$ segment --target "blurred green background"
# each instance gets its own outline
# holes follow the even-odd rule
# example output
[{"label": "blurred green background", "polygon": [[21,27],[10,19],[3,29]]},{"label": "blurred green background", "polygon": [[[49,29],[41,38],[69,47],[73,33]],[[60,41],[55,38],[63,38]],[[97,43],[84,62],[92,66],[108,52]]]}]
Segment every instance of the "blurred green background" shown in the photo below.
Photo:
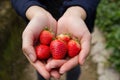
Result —
[{"label": "blurred green background", "polygon": [[[21,78],[25,75],[21,74],[23,73],[23,69],[25,68],[28,63],[27,59],[26,59],[21,50],[21,36],[22,32],[25,27],[26,24],[25,23],[16,13],[12,8],[9,0],[0,0],[0,80],[22,80]],[[112,48],[113,52],[113,53],[109,59],[107,60],[111,63],[109,64],[118,71],[120,72],[120,36],[120,0],[101,0],[101,2],[98,7],[96,19],[95,25],[99,26],[98,27],[103,33],[105,37],[107,42],[106,47],[107,48]]]},{"label": "blurred green background", "polygon": [[101,4],[100,2],[99,6],[97,10],[97,13],[96,24],[103,33],[106,39],[106,48],[108,49],[112,49],[113,51],[110,58],[107,60],[110,62],[110,66],[114,68],[119,72],[120,72],[120,0],[101,0]]},{"label": "blurred green background", "polygon": [[21,35],[23,30],[25,26],[25,22],[19,17],[17,15],[13,9],[12,8],[9,0],[0,0],[0,80],[23,80],[21,79],[22,73],[22,71],[25,66],[26,66],[27,62],[27,61],[23,54],[21,50]]}]

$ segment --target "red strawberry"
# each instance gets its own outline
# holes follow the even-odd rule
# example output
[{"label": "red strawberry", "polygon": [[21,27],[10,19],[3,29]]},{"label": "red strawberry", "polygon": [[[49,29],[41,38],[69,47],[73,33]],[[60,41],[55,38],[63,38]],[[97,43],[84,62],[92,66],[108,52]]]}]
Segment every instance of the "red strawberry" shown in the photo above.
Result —
[{"label": "red strawberry", "polygon": [[67,44],[64,42],[60,40],[53,40],[50,45],[50,50],[53,58],[56,59],[63,59],[65,56],[67,52]]},{"label": "red strawberry", "polygon": [[62,40],[67,43],[69,42],[71,38],[70,37],[68,34],[61,34],[57,36],[57,39]]},{"label": "red strawberry", "polygon": [[43,30],[40,35],[40,43],[42,44],[49,45],[51,42],[54,36],[52,32],[51,34],[51,32],[47,30]]},{"label": "red strawberry", "polygon": [[79,54],[79,53],[81,49],[80,45],[77,41],[73,40],[70,40],[68,43],[68,53],[69,57],[73,57]]},{"label": "red strawberry", "polygon": [[37,58],[40,59],[48,59],[50,56],[50,48],[48,46],[40,44],[41,45],[36,46],[35,50],[36,52]]}]

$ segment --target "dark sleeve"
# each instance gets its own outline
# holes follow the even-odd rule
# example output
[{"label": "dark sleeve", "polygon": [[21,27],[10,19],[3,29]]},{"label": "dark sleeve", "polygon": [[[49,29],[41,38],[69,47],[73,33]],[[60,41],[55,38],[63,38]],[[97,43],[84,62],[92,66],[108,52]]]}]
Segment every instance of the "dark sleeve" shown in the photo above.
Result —
[{"label": "dark sleeve", "polygon": [[79,6],[83,8],[86,12],[87,13],[87,17],[85,21],[86,24],[90,32],[92,32],[94,25],[94,23],[96,15],[96,9],[98,5],[98,3],[101,1],[99,0],[66,0],[65,2],[64,0],[63,8],[64,6],[63,13],[68,7],[75,6]]},{"label": "dark sleeve", "polygon": [[11,3],[16,12],[24,19],[27,20],[26,15],[25,16],[26,11],[30,6],[37,5],[45,8],[45,6],[41,4],[39,0],[11,0]]}]

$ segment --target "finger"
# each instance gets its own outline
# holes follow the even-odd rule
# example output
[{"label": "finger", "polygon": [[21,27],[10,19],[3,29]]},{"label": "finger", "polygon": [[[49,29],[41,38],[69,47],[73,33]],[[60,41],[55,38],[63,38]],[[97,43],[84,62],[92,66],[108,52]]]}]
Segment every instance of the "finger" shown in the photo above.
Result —
[{"label": "finger", "polygon": [[42,74],[40,75],[42,76],[47,80],[50,78],[50,74],[49,73],[46,69],[44,64],[42,62],[38,61],[34,62],[36,63],[31,63],[33,66],[38,72],[38,73]]},{"label": "finger", "polygon": [[47,61],[48,64],[51,60],[52,62],[52,58],[49,58]]},{"label": "finger", "polygon": [[63,20],[62,22],[61,19],[58,21],[57,28],[57,35],[62,34],[60,33],[65,34],[63,33],[67,32],[67,28],[65,26],[67,25],[62,24]]},{"label": "finger", "polygon": [[[52,69],[50,72],[50,74],[53,78],[58,79],[60,78],[60,75],[57,69]],[[52,60],[52,58],[49,58],[47,61],[47,63],[51,62]]]},{"label": "finger", "polygon": [[86,58],[88,55],[90,51],[91,37],[89,34],[87,34],[83,35],[83,37],[81,39],[81,50],[79,56],[79,62],[82,66],[83,64],[84,63]]},{"label": "finger", "polygon": [[62,66],[66,61],[67,60],[50,60],[52,61],[48,61],[50,62],[46,64],[46,69],[49,71],[55,68],[58,68]]},{"label": "finger", "polygon": [[78,59],[78,55],[72,58],[62,65],[59,72],[60,74],[64,74],[66,72],[70,70],[79,64]]},{"label": "finger", "polygon": [[53,69],[50,73],[53,78],[58,79],[59,79],[61,75],[60,74],[58,71],[59,70]]},{"label": "finger", "polygon": [[[53,20],[50,21],[50,25],[48,26],[50,26],[50,30],[54,32],[56,35],[57,29],[57,22],[54,18],[50,18]],[[50,19],[49,18],[49,20],[50,20]]]},{"label": "finger", "polygon": [[35,51],[33,45],[34,41],[33,43],[34,40],[32,35],[29,31],[28,33],[23,35],[22,40],[22,48],[23,52],[27,57],[28,55],[27,59],[28,57],[30,61],[31,60],[33,63],[36,59],[36,56]]},{"label": "finger", "polygon": [[23,47],[23,52],[25,56],[26,56],[29,61],[35,62],[37,58],[36,59],[36,55],[33,47],[31,46],[27,46],[29,47]]}]

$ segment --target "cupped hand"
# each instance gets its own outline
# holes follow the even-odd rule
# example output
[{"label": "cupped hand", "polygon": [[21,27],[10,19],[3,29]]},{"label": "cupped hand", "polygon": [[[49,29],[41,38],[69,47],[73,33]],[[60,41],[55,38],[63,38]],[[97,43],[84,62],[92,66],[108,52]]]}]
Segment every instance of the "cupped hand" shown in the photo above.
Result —
[{"label": "cupped hand", "polygon": [[58,20],[57,29],[57,34],[66,33],[72,34],[70,35],[73,37],[79,39],[81,47],[81,51],[80,51],[79,55],[76,56],[70,59],[66,62],[60,67],[60,71],[58,71],[62,74],[68,71],[79,64],[82,65],[83,65],[83,62],[84,64],[86,58],[88,55],[90,50],[91,36],[91,35],[84,21],[85,17],[86,19],[86,14],[84,10],[81,8],[77,6],[73,7],[70,7],[69,10],[68,8],[62,17]]},{"label": "cupped hand", "polygon": [[47,11],[40,7],[36,6],[34,6],[30,7],[26,12],[26,15],[27,17],[30,21],[24,30],[22,36],[22,46],[23,52],[27,58],[30,62],[35,68],[45,79],[49,79],[50,78],[50,74],[45,67],[46,63],[45,65],[42,61],[38,60],[37,60],[35,51],[34,46],[35,42],[38,38],[41,31],[46,27],[55,33],[56,33],[56,21]]},{"label": "cupped hand", "polygon": [[[57,33],[58,35],[62,33],[67,33],[71,34],[72,37],[75,38],[79,39],[81,47],[81,51],[80,51],[79,55],[76,56],[70,59],[62,60],[53,60],[55,59],[48,61],[48,62],[46,66],[46,68],[48,71],[52,70],[51,73],[52,76],[56,78],[59,78],[60,76],[60,74],[64,74],[66,72],[70,70],[76,66],[80,64],[80,65],[84,65],[82,64],[84,63],[86,58],[88,55],[90,50],[91,36],[91,35],[84,21],[86,17],[86,15],[85,11],[81,8],[77,6],[76,7],[72,7],[66,10],[66,11],[62,17],[58,20],[57,29]],[[51,69],[56,69],[54,68],[60,68],[57,70],[53,70]]]}]

